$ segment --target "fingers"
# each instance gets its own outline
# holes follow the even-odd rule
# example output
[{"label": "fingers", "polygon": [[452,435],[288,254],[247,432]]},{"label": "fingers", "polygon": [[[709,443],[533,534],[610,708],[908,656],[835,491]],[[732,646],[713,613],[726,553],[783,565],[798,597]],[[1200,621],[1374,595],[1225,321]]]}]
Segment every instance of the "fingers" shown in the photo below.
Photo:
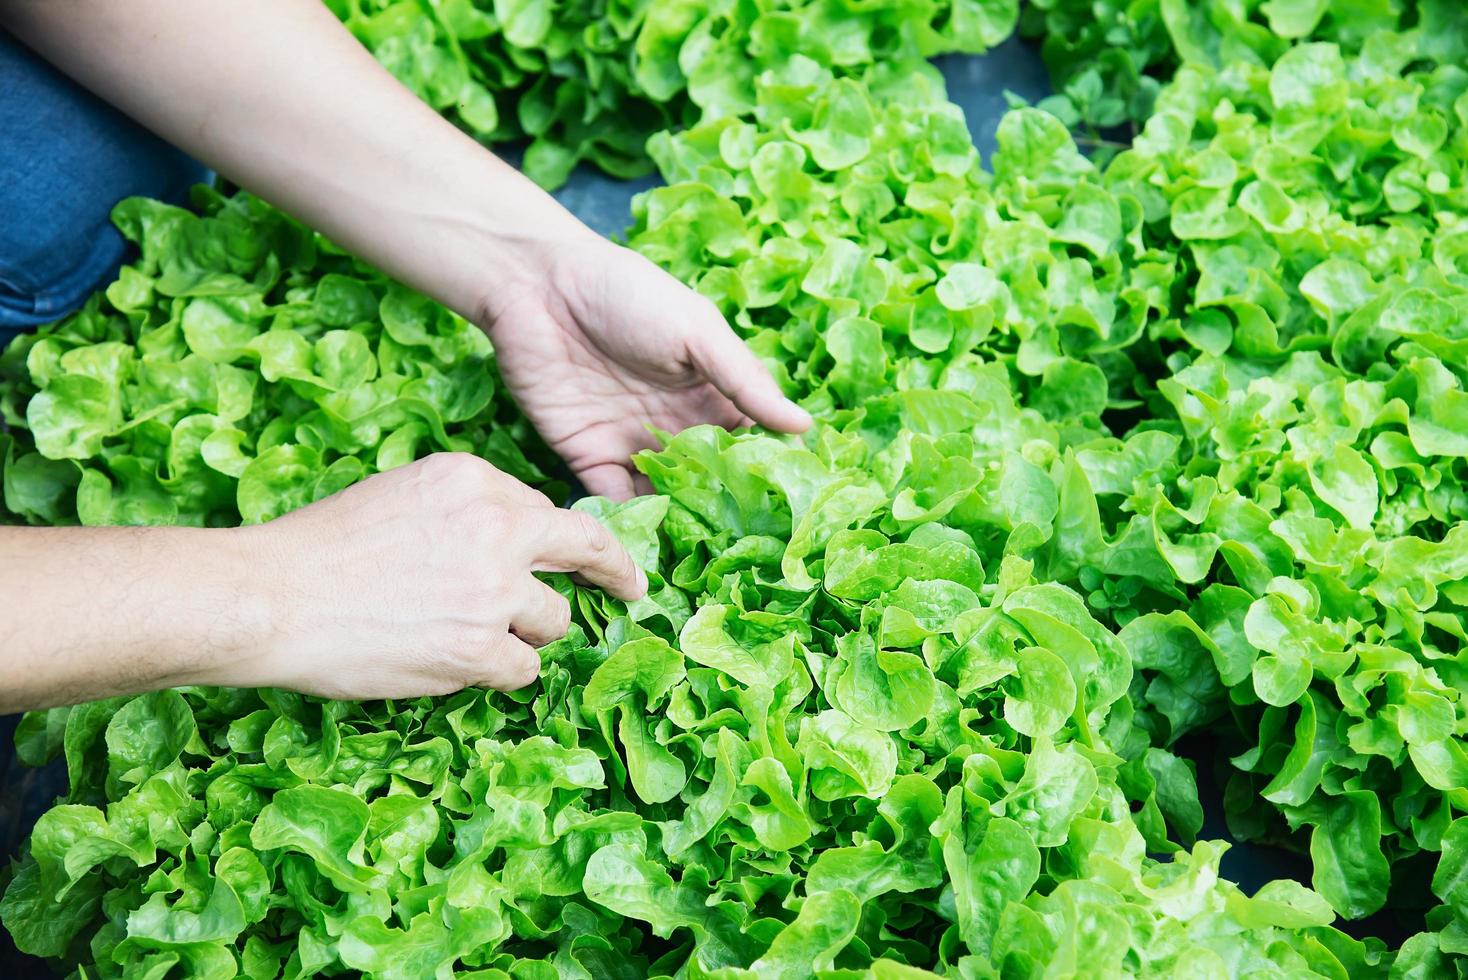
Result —
[{"label": "fingers", "polygon": [[634,564],[629,554],[601,523],[583,512],[558,510],[545,516],[545,523],[534,545],[535,570],[567,572],[577,574],[590,583],[603,588],[616,597],[629,601],[642,597],[647,591],[647,578]]},{"label": "fingers", "polygon": [[511,619],[510,628],[512,633],[532,646],[539,647],[553,642],[564,636],[569,628],[571,617],[570,607],[566,598],[545,583],[532,578],[518,609]]},{"label": "fingers", "polygon": [[634,479],[625,465],[614,463],[604,463],[590,466],[576,474],[590,494],[603,496],[615,501],[625,501],[634,496]]},{"label": "fingers", "polygon": [[813,424],[810,415],[785,397],[774,379],[760,362],[715,311],[716,323],[695,334],[697,347],[690,352],[703,375],[749,419],[775,431],[797,433],[806,431]]},{"label": "fingers", "polygon": [[533,682],[539,675],[541,663],[539,654],[527,642],[512,634],[508,634],[493,653],[485,678],[477,685],[501,691],[510,691],[522,688]]}]

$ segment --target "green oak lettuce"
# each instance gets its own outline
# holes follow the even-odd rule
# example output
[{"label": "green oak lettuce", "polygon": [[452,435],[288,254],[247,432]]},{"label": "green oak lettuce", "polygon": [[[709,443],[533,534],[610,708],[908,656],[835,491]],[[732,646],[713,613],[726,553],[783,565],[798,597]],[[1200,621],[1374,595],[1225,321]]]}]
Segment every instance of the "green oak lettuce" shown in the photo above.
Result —
[{"label": "green oak lettuce", "polygon": [[1401,26],[1420,26],[1435,59],[1450,64],[1464,53],[1460,6],[1455,0],[1033,0],[1022,9],[1020,33],[1038,41],[1057,93],[1040,104],[1070,125],[1083,127],[1092,139],[1100,132],[1131,135],[1152,115],[1158,93],[1182,63],[1199,63],[1218,68],[1231,63],[1272,64],[1292,43],[1303,40],[1327,41],[1354,55],[1369,46],[1374,35],[1394,33]]},{"label": "green oak lettuce", "polygon": [[243,194],[228,199],[200,188],[201,214],[140,198],[119,203],[113,218],[141,254],[74,316],[13,342],[0,359],[0,409],[16,437],[3,451],[3,502],[15,518],[37,523],[223,525],[262,521],[336,491],[368,475],[436,450],[476,451],[522,479],[545,483],[548,477],[521,449],[544,461],[546,453],[497,384],[488,340],[476,327],[358,263],[274,209]]},{"label": "green oak lettuce", "polygon": [[759,72],[798,55],[852,75],[873,64],[908,64],[947,51],[981,52],[1007,38],[1018,17],[1018,0],[883,0],[854,4],[839,0],[677,0],[665,3],[588,0],[552,3],[547,0],[451,0],[429,4],[420,0],[329,0],[329,6],[390,72],[432,106],[479,138],[494,142],[525,140],[524,171],[546,187],[558,187],[583,159],[617,177],[633,177],[653,171],[643,145],[654,133],[683,127],[705,116],[746,113],[753,105],[752,81]]},{"label": "green oak lettuce", "polygon": [[[1249,898],[1218,877],[1219,844],[1182,847],[1166,836],[1169,819],[1185,825],[1193,771],[1134,725],[1128,648],[1067,587],[1036,580],[1000,514],[901,527],[890,511],[904,471],[873,479],[868,434],[830,429],[819,451],[773,437],[694,428],[642,461],[658,494],[618,506],[594,499],[583,505],[616,528],[648,568],[650,597],[630,605],[579,590],[572,634],[545,649],[542,682],[520,693],[348,704],[283,694],[190,688],[30,716],[20,741],[29,757],[64,754],[73,765],[70,801],[43,815],[0,911],[25,949],[88,963],[97,975],[137,975],[180,968],[190,976],[299,976],[342,969],[378,977],[546,975],[923,976],[935,970],[985,976],[1000,962],[1018,970],[1289,971],[1298,976],[1356,975],[1382,966],[1382,952],[1332,931],[1333,909],[1308,888],[1280,882]],[[974,424],[957,415],[940,435],[960,435]],[[791,583],[792,557],[811,581]]]},{"label": "green oak lettuce", "polygon": [[[980,171],[967,143],[943,136],[955,120],[934,79],[887,90],[878,73],[863,92],[807,63],[764,74],[755,125],[716,119],[651,145],[673,184],[641,198],[631,242],[712,297],[805,404],[883,448],[873,469],[918,462],[893,506],[892,524],[933,519],[951,525],[999,511],[1009,519],[1009,549],[1078,593],[1129,647],[1137,722],[1160,747],[1202,731],[1234,747],[1226,797],[1234,831],[1308,849],[1319,891],[1348,918],[1376,912],[1387,900],[1396,867],[1440,850],[1465,784],[1460,668],[1463,604],[1465,360],[1457,326],[1468,303],[1458,245],[1468,171],[1468,77],[1453,63],[1468,33],[1468,19],[1427,3],[1420,20],[1351,44],[1272,37],[1254,57],[1222,68],[1188,57],[1135,143],[1100,169],[1080,155],[1060,122],[1028,109],[1002,123],[991,175]],[[1021,420],[1005,433],[1006,402],[1008,393],[1060,433],[1053,451]],[[955,383],[953,371],[974,353],[989,366],[984,378]],[[932,425],[967,413],[974,430],[960,440]],[[1010,724],[1031,735],[1053,721],[1017,710]],[[951,397],[950,386],[971,395],[977,410]],[[1174,807],[1176,828],[1197,822]]]},{"label": "green oak lettuce", "polygon": [[[1379,909],[1388,897],[1391,864],[1440,849],[1464,783],[1460,670],[1463,569],[1457,567],[1468,511],[1461,494],[1463,355],[1454,342],[1468,285],[1452,257],[1468,162],[1468,81],[1454,64],[1434,65],[1433,52],[1468,40],[1468,24],[1459,16],[1446,34],[1422,27],[1375,35],[1355,57],[1329,41],[1290,46],[1271,65],[1183,66],[1132,150],[1118,156],[1107,172],[1116,187],[1167,200],[1171,216],[1148,229],[1195,283],[1175,330],[1184,344],[1149,402],[1180,422],[1190,453],[1185,482],[1151,493],[1161,547],[1178,579],[1212,599],[1192,616],[1195,625],[1230,621],[1244,642],[1214,658],[1243,741],[1227,796],[1238,833],[1307,837],[1319,888],[1343,914],[1358,916]],[[1381,111],[1393,99],[1413,108],[1404,118]],[[1251,802],[1257,794],[1277,808],[1271,820]]]}]

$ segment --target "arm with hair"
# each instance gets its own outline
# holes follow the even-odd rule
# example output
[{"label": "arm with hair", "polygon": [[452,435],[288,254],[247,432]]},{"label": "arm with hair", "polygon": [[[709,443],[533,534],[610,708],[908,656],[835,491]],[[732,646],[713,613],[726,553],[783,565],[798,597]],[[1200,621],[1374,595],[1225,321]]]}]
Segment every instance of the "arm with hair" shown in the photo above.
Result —
[{"label": "arm with hair", "polygon": [[505,380],[536,427],[592,491],[625,498],[635,489],[629,455],[652,444],[647,424],[669,432],[706,422],[801,431],[809,424],[711,304],[641,257],[594,234],[538,187],[421,103],[377,64],[323,5],[313,0],[136,0],[0,0],[0,22],[83,84],[244,187],[289,211],[351,251],[475,321],[490,332]]}]

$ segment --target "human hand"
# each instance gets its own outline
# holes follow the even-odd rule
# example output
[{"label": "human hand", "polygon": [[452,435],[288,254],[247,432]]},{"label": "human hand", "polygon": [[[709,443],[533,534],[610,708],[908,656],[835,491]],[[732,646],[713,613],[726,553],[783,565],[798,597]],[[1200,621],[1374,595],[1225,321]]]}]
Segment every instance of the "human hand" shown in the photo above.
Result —
[{"label": "human hand", "polygon": [[808,414],[786,399],[763,365],[735,334],[712,303],[636,253],[588,233],[551,249],[537,279],[503,289],[485,306],[483,315],[504,381],[542,437],[569,465],[588,491],[620,500],[650,489],[631,464],[631,454],[657,445],[647,426],[674,433],[703,422],[733,427],[759,424],[778,431],[801,432],[812,424]]},{"label": "human hand", "polygon": [[279,584],[272,601],[275,627],[260,656],[243,658],[204,682],[238,686],[277,686],[326,697],[356,699],[446,694],[473,685],[509,691],[531,683],[540,670],[536,648],[563,636],[571,623],[568,601],[532,572],[571,572],[623,599],[639,598],[647,588],[645,576],[609,532],[590,515],[555,508],[546,497],[470,454],[439,454],[372,478],[262,526],[246,529],[264,566],[257,574]]},{"label": "human hand", "polygon": [[[592,491],[623,499],[637,488],[629,456],[654,444],[646,425],[673,432],[704,421],[734,426],[752,421],[780,431],[801,431],[811,423],[803,411],[785,402],[777,386],[709,303],[638,255],[596,236],[539,188],[426,106],[378,64],[323,5],[260,0],[221,8],[178,0],[128,5],[93,2],[11,4],[6,27],[162,136],[319,230],[344,249],[488,328],[506,381],[535,426]],[[251,98],[236,98],[238,78],[251,77]]]}]

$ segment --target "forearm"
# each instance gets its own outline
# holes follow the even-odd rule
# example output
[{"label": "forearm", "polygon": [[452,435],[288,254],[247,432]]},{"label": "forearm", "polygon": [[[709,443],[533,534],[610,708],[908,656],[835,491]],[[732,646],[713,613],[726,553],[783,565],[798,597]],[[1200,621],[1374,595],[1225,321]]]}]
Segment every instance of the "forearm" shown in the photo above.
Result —
[{"label": "forearm", "polygon": [[83,84],[231,179],[291,212],[351,251],[467,315],[477,316],[493,288],[524,288],[546,249],[590,233],[540,189],[428,108],[390,77],[317,0],[137,0],[0,0],[0,22]]},{"label": "forearm", "polygon": [[259,529],[115,528],[0,528],[0,596],[5,596],[5,613],[0,618],[0,714],[186,684],[232,682],[248,673],[248,663],[269,648],[276,612],[267,593],[254,587],[269,556],[257,547]]}]

